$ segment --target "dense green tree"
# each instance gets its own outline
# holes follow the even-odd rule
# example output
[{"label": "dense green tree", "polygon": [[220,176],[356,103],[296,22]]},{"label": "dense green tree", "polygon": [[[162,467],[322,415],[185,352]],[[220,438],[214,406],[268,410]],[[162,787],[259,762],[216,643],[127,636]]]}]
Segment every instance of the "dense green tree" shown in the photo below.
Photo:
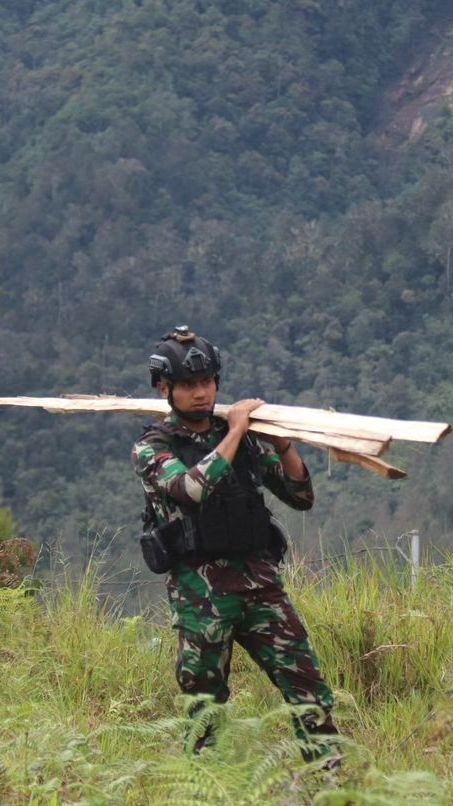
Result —
[{"label": "dense green tree", "polygon": [[[451,226],[453,131],[449,107],[441,108],[421,137],[388,155],[375,124],[386,88],[411,62],[413,52],[432,45],[423,38],[432,24],[441,37],[452,11],[444,0],[383,0],[375,5],[363,0],[250,0],[240,3],[230,0],[79,0],[25,0],[0,4],[0,102],[4,112],[0,126],[0,368],[3,394],[59,394],[63,392],[111,392],[142,395],[149,393],[145,364],[154,340],[177,321],[186,321],[221,345],[224,353],[223,400],[258,394],[274,402],[326,406],[386,416],[452,418],[450,357],[453,345],[451,313],[453,231]],[[50,542],[57,533],[80,565],[97,529],[107,541],[120,527],[119,548],[129,557],[139,525],[140,492],[128,465],[128,451],[142,424],[133,418],[85,417],[59,420],[41,412],[0,412],[2,497],[24,529]],[[317,512],[304,523],[304,542],[314,541],[321,524],[332,541],[343,531],[353,537],[373,524],[388,530],[419,517],[440,543],[451,537],[450,507],[443,477],[449,466],[443,453],[429,455],[430,472],[440,491],[419,511],[426,465],[405,455],[414,479],[395,493],[388,485],[337,466],[328,479],[324,455],[308,453],[319,491]]]}]

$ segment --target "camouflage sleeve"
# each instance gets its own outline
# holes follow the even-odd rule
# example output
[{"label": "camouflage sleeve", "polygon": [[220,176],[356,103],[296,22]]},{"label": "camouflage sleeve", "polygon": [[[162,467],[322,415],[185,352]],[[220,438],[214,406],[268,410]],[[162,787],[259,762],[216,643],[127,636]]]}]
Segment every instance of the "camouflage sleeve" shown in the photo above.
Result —
[{"label": "camouflage sleeve", "polygon": [[162,439],[151,439],[147,436],[135,443],[132,452],[132,462],[136,472],[140,477],[146,492],[154,492],[161,496],[169,496],[179,504],[199,504],[212,492],[221,479],[230,473],[231,466],[216,450],[212,450],[200,462],[188,469],[183,462],[171,452],[169,445]]},{"label": "camouflage sleeve", "polygon": [[314,500],[314,496],[311,479],[309,473],[305,479],[301,481],[292,479],[284,472],[280,458],[271,444],[260,440],[256,440],[256,447],[258,454],[258,459],[263,479],[263,485],[281,500],[292,508],[299,510],[307,510],[312,508]]}]

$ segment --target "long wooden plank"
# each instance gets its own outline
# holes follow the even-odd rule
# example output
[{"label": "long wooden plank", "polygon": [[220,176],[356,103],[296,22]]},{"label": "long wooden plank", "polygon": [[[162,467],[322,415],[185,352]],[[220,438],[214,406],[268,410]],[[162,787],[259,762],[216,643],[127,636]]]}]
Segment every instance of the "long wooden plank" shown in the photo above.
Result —
[{"label": "long wooden plank", "polygon": [[[371,434],[384,440],[389,438],[425,442],[437,442],[451,432],[451,426],[447,423],[438,423],[419,421],[406,421],[335,412],[320,409],[264,404],[252,412],[251,419],[263,420],[281,425],[297,423],[302,430],[314,430],[328,434],[344,434],[359,438],[366,438]],[[74,413],[85,411],[111,411],[144,414],[165,415],[169,410],[167,402],[162,399],[145,398],[145,399],[110,396],[73,396],[40,398],[28,397],[0,397],[0,405],[41,407],[51,412]],[[228,405],[216,405],[216,413],[223,417],[227,413]]]},{"label": "long wooden plank", "polygon": [[[329,451],[339,461],[353,463],[387,478],[405,478],[405,472],[382,461],[376,454],[387,447],[390,438],[430,442],[436,442],[445,437],[451,430],[449,423],[435,423],[395,420],[297,407],[275,406],[264,404],[253,412],[251,430],[278,435],[284,435]],[[39,407],[53,413],[76,413],[96,411],[107,411],[164,417],[169,411],[167,400],[148,398],[142,399],[111,396],[70,395],[63,397],[43,398],[25,397],[0,397],[0,405]],[[214,409],[217,415],[227,417],[229,405],[219,405]],[[358,450],[359,446],[368,450]]]},{"label": "long wooden plank", "polygon": [[275,423],[269,423],[262,421],[251,423],[249,430],[259,433],[280,436],[299,441],[309,444],[315,447],[326,448],[337,448],[344,451],[350,451],[356,453],[366,453],[373,456],[379,456],[386,450],[387,446],[386,442],[381,442],[334,435],[328,435],[311,431],[306,431],[299,429],[292,430],[281,426]]},{"label": "long wooden plank", "polygon": [[[296,430],[301,428],[306,431],[327,432],[321,427],[314,417],[311,422],[307,421],[302,422],[297,420],[294,414],[300,407],[271,406],[275,413],[279,411],[283,412],[274,418],[264,417],[263,412],[269,411],[271,408],[268,404],[265,404],[251,413],[251,419],[262,419],[268,422],[274,422],[280,426]],[[392,438],[390,433],[383,433],[382,429],[378,432],[369,430],[362,428],[355,428],[349,423],[345,425],[340,425],[337,420],[329,433],[334,433],[340,436],[351,436],[381,441],[383,440],[388,441]],[[228,414],[229,405],[223,404],[216,404],[216,414],[226,418]],[[293,413],[293,419],[288,419],[287,408]],[[314,410],[322,417],[325,411],[324,409]]]},{"label": "long wooden plank", "polygon": [[394,479],[402,479],[407,477],[407,473],[403,470],[391,465],[376,457],[339,450],[332,448],[331,451],[334,457],[337,461],[355,464],[360,466],[365,469],[369,470],[383,477]]},{"label": "long wooden plank", "polygon": [[[13,405],[22,406],[40,406],[52,413],[67,413],[109,410],[119,412],[130,412],[163,416],[169,412],[169,407],[166,401],[162,399],[135,399],[83,395],[81,396],[68,396],[60,398],[15,398]],[[353,436],[345,437],[335,434],[329,435],[328,440],[324,434],[315,431],[307,432],[296,424],[290,429],[286,423],[282,424],[277,423],[269,424],[260,420],[256,427],[252,425],[252,430],[289,437],[321,447],[327,446],[336,447],[347,451],[362,452],[378,456],[387,448],[388,439],[358,439]],[[216,412],[220,408],[219,415],[226,418],[229,406],[218,406]],[[5,405],[12,399],[0,398],[0,403]]]},{"label": "long wooden plank", "polygon": [[451,425],[447,423],[440,423],[420,421],[408,421],[375,417],[311,408],[264,404],[252,412],[252,419],[263,419],[269,421],[300,423],[300,427],[315,426],[320,431],[335,433],[338,428],[342,427],[350,429],[350,433],[355,433],[358,437],[361,430],[371,432],[395,439],[433,443],[437,442],[451,432]]},{"label": "long wooden plank", "polygon": [[[363,443],[363,448],[370,446],[366,452],[375,455],[379,455],[389,448],[392,440],[388,437],[373,435],[369,432],[365,432],[359,431],[355,433],[347,432],[342,433],[343,429],[339,429],[339,433],[335,432],[329,433],[329,437],[335,437],[339,439],[352,440],[356,441],[359,440]],[[286,430],[288,436],[292,435],[292,438],[298,438],[295,434],[300,433],[302,438],[309,438],[309,434],[326,436],[327,432],[318,430],[313,426],[309,426],[308,428],[302,427],[296,423],[289,424],[272,421],[267,424],[278,427],[283,430],[282,436]],[[268,421],[256,420],[257,424]]]},{"label": "long wooden plank", "polygon": [[[249,429],[260,433],[291,437],[293,439],[299,439],[308,445],[330,451],[333,458],[339,461],[354,464],[384,477],[396,480],[408,477],[404,470],[380,460],[377,455],[372,455],[346,448],[346,439],[345,437],[342,449],[332,441],[335,439],[331,436],[317,439],[313,432],[305,432],[306,436],[302,438],[299,431],[296,436],[287,430],[279,427],[274,424],[261,423],[253,423]],[[366,448],[369,442],[365,442]],[[361,441],[355,440],[356,444]]]},{"label": "long wooden plank", "polygon": [[[339,428],[335,427],[335,431],[328,432],[339,436],[351,437],[380,442],[380,443],[384,442],[390,444],[392,437],[388,434],[386,435],[360,429],[360,430],[349,427],[345,428],[340,426]],[[280,427],[289,429],[290,430],[303,430],[304,432],[327,433],[316,425],[308,424],[302,424],[298,422],[267,421],[265,422],[272,422],[279,425]]]},{"label": "long wooden plank", "polygon": [[[166,401],[162,399],[136,399],[92,396],[85,395],[81,396],[69,396],[61,398],[0,398],[0,405],[33,406],[39,406],[52,413],[80,413],[94,411],[132,412],[142,414],[151,414],[155,416],[164,416],[171,411]],[[287,425],[271,424],[260,421],[252,429],[264,433],[290,437],[302,441],[308,441],[315,446],[324,447],[332,446],[340,449],[358,452],[366,452],[372,455],[380,455],[386,446],[385,441],[356,439],[352,436],[344,439],[340,436],[333,435],[326,439],[326,435],[306,432],[300,429],[289,429]],[[219,416],[226,417],[229,406],[220,406]]]},{"label": "long wooden plank", "polygon": [[0,405],[8,405],[24,407],[40,407],[52,413],[58,413],[69,414],[98,411],[108,411],[122,413],[150,414],[165,416],[170,410],[167,400],[147,398],[143,399],[111,396],[101,396],[79,395],[77,396],[51,397],[40,398],[36,397],[10,397],[0,398]]}]

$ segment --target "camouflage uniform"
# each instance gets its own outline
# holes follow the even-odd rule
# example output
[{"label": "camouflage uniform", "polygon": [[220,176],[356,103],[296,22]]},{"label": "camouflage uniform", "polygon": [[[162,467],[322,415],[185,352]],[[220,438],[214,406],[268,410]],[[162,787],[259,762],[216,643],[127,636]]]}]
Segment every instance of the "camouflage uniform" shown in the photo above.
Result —
[{"label": "camouflage uniform", "polygon": [[[180,688],[187,694],[211,694],[217,702],[225,702],[229,695],[228,681],[233,642],[240,643],[280,690],[285,700],[291,704],[317,704],[325,714],[325,723],[318,728],[311,716],[295,720],[296,734],[305,741],[309,733],[337,733],[330,714],[333,703],[332,692],[321,676],[317,658],[309,642],[306,631],[283,589],[275,559],[267,550],[244,557],[179,562],[169,573],[166,581],[172,614],[173,627],[179,631],[179,646],[176,673]],[[173,416],[166,420],[167,435],[150,428],[134,446],[132,460],[155,512],[158,523],[168,522],[182,515],[178,504],[202,503],[231,469],[229,464],[215,449],[225,434],[225,423],[215,417],[209,432],[201,434],[189,431]],[[310,476],[302,481],[291,480],[285,474],[275,449],[258,440],[256,448],[263,484],[291,507],[302,510],[310,508],[314,500]],[[171,433],[189,436],[206,450],[205,458],[189,469],[171,451]]]}]

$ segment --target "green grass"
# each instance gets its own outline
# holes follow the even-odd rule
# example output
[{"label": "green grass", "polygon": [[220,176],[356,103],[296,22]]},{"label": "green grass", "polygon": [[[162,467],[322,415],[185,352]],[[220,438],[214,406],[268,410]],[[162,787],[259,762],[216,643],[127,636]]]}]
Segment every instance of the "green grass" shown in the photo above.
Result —
[{"label": "green grass", "polygon": [[343,734],[344,767],[336,773],[322,772],[316,763],[305,765],[292,735],[289,711],[274,688],[240,648],[235,649],[231,679],[232,696],[227,706],[211,705],[219,724],[217,747],[196,757],[183,753],[183,737],[186,730],[185,699],[179,695],[174,677],[175,638],[162,612],[130,618],[101,606],[92,570],[78,586],[68,584],[43,592],[37,600],[18,591],[0,591],[0,802],[32,804],[259,804],[405,804],[412,803],[447,804],[452,794],[453,745],[451,596],[453,564],[448,558],[442,566],[423,568],[414,592],[398,568],[369,561],[334,567],[325,578],[308,573],[302,564],[289,568],[287,586],[295,605],[304,618],[327,677],[337,693],[337,719]]}]

